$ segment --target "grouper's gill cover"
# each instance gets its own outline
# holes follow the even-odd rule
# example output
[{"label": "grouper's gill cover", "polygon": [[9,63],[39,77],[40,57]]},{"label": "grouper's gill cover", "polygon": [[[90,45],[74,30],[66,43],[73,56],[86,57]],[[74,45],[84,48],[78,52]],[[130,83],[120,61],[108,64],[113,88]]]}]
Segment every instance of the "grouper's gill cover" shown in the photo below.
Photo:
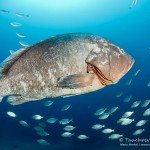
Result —
[{"label": "grouper's gill cover", "polygon": [[[93,66],[97,68],[101,74],[102,78],[107,81],[109,85],[110,84],[118,82],[130,69],[134,63],[134,59],[128,54],[123,51],[124,50],[104,39],[102,39],[97,43],[98,45],[98,47],[93,49],[88,56],[86,60],[86,61],[88,64]],[[89,68],[90,70],[90,67]]]}]

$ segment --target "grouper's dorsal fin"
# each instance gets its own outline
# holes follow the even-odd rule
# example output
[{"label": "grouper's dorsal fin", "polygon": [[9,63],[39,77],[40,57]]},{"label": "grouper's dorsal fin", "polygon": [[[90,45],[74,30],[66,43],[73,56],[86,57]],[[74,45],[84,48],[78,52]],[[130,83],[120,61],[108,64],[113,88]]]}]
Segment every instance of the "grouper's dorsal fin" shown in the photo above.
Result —
[{"label": "grouper's dorsal fin", "polygon": [[3,61],[0,65],[0,77],[4,77],[7,73],[8,71],[15,62],[25,53],[30,49],[28,48],[24,48],[22,49],[21,49],[15,52]]}]

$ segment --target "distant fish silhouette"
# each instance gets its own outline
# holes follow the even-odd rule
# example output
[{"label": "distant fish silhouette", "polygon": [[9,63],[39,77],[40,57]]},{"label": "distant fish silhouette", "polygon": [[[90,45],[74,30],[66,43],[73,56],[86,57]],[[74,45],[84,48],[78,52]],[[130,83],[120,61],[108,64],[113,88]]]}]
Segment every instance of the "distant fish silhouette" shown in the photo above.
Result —
[{"label": "distant fish silhouette", "polygon": [[18,27],[22,26],[22,24],[17,22],[12,22],[9,24],[13,27]]},{"label": "distant fish silhouette", "polygon": [[21,38],[25,38],[26,37],[23,33],[17,32],[16,35]]},{"label": "distant fish silhouette", "polygon": [[29,45],[27,42],[21,41],[20,40],[19,44],[24,47],[28,47]]},{"label": "distant fish silhouette", "polygon": [[6,10],[0,10],[1,13],[10,13],[10,11]]},{"label": "distant fish silhouette", "polygon": [[18,17],[29,17],[29,14],[17,13],[14,14]]},{"label": "distant fish silhouette", "polygon": [[130,10],[132,8],[137,4],[138,0],[132,0],[132,3],[130,7],[129,6]]}]

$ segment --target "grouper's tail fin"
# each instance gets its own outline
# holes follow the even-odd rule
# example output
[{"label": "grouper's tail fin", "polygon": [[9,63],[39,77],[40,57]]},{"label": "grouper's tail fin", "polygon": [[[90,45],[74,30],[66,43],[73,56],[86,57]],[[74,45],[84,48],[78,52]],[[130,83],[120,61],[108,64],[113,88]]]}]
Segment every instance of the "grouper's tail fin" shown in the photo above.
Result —
[{"label": "grouper's tail fin", "polygon": [[[9,94],[9,87],[7,83],[8,83],[7,79],[6,79],[4,74],[1,73],[1,67],[0,70],[0,103],[3,99],[3,98]],[[3,68],[2,67],[2,69],[3,69]]]},{"label": "grouper's tail fin", "polygon": [[1,102],[3,98],[2,93],[1,87],[2,83],[3,74],[2,73],[2,69],[4,68],[0,67],[0,102]]},{"label": "grouper's tail fin", "polygon": [[3,98],[3,97],[9,94],[10,94],[9,91],[9,85],[6,84],[8,83],[6,77],[8,72],[14,63],[24,54],[30,49],[28,48],[24,48],[22,49],[21,49],[17,51],[13,52],[11,51],[12,54],[8,57],[1,63],[0,64],[0,102]]},{"label": "grouper's tail fin", "polygon": [[3,93],[2,80],[3,76],[0,74],[0,102],[1,102],[4,96],[3,97]]}]

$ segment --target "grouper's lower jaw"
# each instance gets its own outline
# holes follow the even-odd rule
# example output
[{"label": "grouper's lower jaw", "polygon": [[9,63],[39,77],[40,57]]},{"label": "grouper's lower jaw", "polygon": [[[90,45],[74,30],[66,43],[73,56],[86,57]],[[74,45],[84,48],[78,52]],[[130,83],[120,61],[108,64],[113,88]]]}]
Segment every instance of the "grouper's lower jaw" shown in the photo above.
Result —
[{"label": "grouper's lower jaw", "polygon": [[99,69],[95,66],[89,63],[87,63],[88,65],[99,78],[99,79],[101,83],[101,84],[106,86],[107,85],[113,84],[113,81],[106,78],[100,69]]}]

